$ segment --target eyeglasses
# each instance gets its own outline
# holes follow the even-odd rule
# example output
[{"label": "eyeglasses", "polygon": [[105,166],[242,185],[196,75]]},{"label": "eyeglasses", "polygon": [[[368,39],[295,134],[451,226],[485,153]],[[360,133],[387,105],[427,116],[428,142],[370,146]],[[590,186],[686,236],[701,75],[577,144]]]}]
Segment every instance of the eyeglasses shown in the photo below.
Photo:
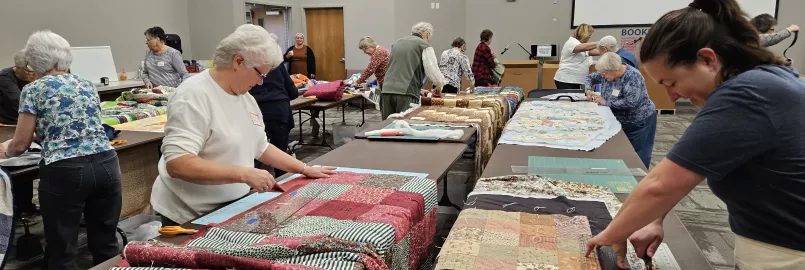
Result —
[{"label": "eyeglasses", "polygon": [[268,74],[269,73],[263,74],[255,67],[252,68],[257,72],[260,77],[265,78],[266,78]]}]

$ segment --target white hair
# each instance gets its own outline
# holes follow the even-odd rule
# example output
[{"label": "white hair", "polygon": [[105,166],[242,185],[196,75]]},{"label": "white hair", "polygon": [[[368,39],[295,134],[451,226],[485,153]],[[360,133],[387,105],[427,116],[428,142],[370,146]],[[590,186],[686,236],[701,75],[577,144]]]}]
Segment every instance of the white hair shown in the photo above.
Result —
[{"label": "white hair", "polygon": [[278,36],[275,34],[271,32],[269,32],[269,36],[276,42],[280,41],[278,40]]},{"label": "white hair", "polygon": [[36,74],[44,74],[53,69],[64,71],[68,70],[71,64],[73,57],[71,52],[70,45],[64,38],[48,30],[41,30],[30,35],[24,50],[25,52],[25,59],[27,62],[27,66],[31,68]]},{"label": "white hair", "polygon": [[213,64],[217,67],[227,67],[231,66],[232,60],[237,55],[241,55],[245,60],[246,67],[255,67],[264,65],[268,65],[274,68],[281,64],[283,60],[281,52],[276,40],[272,38],[264,28],[255,25],[245,24],[238,27],[235,31],[220,42],[215,50]]},{"label": "white hair", "polygon": [[411,30],[412,34],[418,34],[420,35],[431,34],[432,36],[433,32],[434,28],[433,28],[432,24],[431,24],[427,22],[418,22],[413,26]]},{"label": "white hair", "polygon": [[598,42],[597,47],[598,49],[605,48],[612,51],[616,51],[618,50],[617,41],[615,37],[611,36],[605,36]]},{"label": "white hair", "polygon": [[15,67],[24,68],[28,69],[27,68],[27,62],[25,58],[25,50],[23,49],[16,53],[14,57]]},{"label": "white hair", "polygon": [[613,52],[607,52],[601,56],[598,60],[596,64],[596,70],[601,71],[612,71],[619,70],[622,64],[621,57],[617,54]]},{"label": "white hair", "polygon": [[299,37],[302,36],[300,37],[305,38],[305,35],[302,33],[297,33],[296,32],[295,37]]},{"label": "white hair", "polygon": [[369,48],[376,47],[377,45],[376,43],[371,37],[367,36],[362,38],[361,39],[359,42],[359,49],[363,50]]}]

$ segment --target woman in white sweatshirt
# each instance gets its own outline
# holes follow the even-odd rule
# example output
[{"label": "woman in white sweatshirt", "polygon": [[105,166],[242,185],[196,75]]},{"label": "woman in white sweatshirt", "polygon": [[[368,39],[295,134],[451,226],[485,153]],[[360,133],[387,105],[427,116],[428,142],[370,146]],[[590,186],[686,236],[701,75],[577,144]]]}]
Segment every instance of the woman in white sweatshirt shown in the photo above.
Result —
[{"label": "woman in white sweatshirt", "polygon": [[153,186],[151,202],[154,208],[163,218],[163,225],[183,224],[220,206],[243,197],[252,189],[259,193],[269,191],[276,183],[269,172],[254,168],[254,159],[285,171],[299,173],[314,178],[326,177],[334,172],[332,168],[318,168],[310,167],[267,142],[261,112],[255,100],[248,92],[254,86],[262,83],[268,72],[282,63],[281,51],[277,44],[263,28],[252,25],[242,25],[218,44],[214,57],[214,67],[184,81],[170,100],[168,106],[169,111],[162,148],[163,155],[159,163],[159,175]]}]

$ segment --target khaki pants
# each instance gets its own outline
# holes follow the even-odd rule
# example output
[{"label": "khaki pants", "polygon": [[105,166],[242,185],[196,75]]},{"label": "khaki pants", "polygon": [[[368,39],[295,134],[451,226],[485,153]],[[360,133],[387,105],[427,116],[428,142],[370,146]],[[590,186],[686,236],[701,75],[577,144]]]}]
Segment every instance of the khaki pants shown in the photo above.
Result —
[{"label": "khaki pants", "polygon": [[805,252],[790,249],[773,245],[735,235],[735,248],[734,252],[736,269],[747,270],[784,270],[805,269]]}]

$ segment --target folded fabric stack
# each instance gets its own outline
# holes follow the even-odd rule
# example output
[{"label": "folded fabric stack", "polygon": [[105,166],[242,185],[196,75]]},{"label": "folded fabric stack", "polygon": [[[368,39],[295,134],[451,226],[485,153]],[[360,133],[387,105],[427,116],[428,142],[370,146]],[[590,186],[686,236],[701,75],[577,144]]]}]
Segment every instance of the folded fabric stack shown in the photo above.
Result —
[{"label": "folded fabric stack", "polygon": [[176,88],[164,86],[160,86],[150,89],[135,89],[121,93],[121,97],[118,98],[117,101],[135,101],[139,103],[145,103],[157,106],[163,106],[167,105],[167,101],[172,94],[176,92]]},{"label": "folded fabric stack", "polygon": [[520,102],[524,100],[524,94],[522,88],[517,87],[513,86],[507,86],[502,88],[498,87],[476,87],[473,94],[485,94],[502,95],[506,97],[510,105],[510,117],[515,112]]},{"label": "folded fabric stack", "polygon": [[449,123],[453,123],[476,126],[477,131],[475,144],[480,154],[475,154],[476,162],[476,174],[480,174],[491,156],[495,143],[497,140],[495,129],[496,124],[493,119],[495,119],[493,109],[489,108],[460,108],[432,106],[424,106],[412,110],[404,115],[403,118],[412,120],[434,122]]},{"label": "folded fabric stack", "polygon": [[315,96],[317,100],[326,101],[333,101],[340,100],[343,96],[346,86],[344,81],[339,80],[333,82],[314,85],[304,92],[303,96],[308,97]]},{"label": "folded fabric stack", "polygon": [[[439,254],[436,269],[552,269],[617,269],[615,255],[610,248],[600,248],[589,257],[585,257],[587,241],[604,230],[621,207],[621,203],[608,188],[592,185],[551,179],[538,176],[515,175],[480,179],[473,192],[469,195],[465,205]],[[679,269],[666,245],[662,245],[655,256],[656,269]],[[641,261],[631,248],[626,256],[631,269],[645,269]],[[660,258],[672,258],[667,261]]]},{"label": "folded fabric stack", "polygon": [[163,115],[167,113],[167,106],[157,106],[146,103],[138,103],[134,101],[121,101],[117,102],[101,102],[102,112],[102,119],[106,124],[111,126],[152,117]]},{"label": "folded fabric stack", "polygon": [[256,207],[221,224],[215,224],[202,230],[181,246],[155,241],[130,243],[123,251],[124,262],[118,266],[208,269],[418,269],[432,243],[435,231],[437,197],[435,181],[408,174],[365,170],[345,171],[340,168],[337,174],[325,179],[296,179],[291,181],[311,181],[306,185],[292,190],[275,199]]}]

